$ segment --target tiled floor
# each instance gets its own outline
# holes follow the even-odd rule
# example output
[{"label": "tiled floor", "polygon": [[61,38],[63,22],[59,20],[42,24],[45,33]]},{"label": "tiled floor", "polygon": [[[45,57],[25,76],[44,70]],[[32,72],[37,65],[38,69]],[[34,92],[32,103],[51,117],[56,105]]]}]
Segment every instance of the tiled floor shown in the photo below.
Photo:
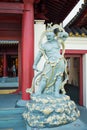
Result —
[{"label": "tiled floor", "polygon": [[21,99],[21,94],[1,94],[0,97],[0,108],[14,108],[17,101]]}]

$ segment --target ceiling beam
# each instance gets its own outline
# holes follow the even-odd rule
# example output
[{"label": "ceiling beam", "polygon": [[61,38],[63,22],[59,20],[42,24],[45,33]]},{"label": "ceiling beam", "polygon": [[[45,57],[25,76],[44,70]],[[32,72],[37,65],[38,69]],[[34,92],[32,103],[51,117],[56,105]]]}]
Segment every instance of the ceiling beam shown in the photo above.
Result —
[{"label": "ceiling beam", "polygon": [[22,3],[10,3],[4,2],[0,2],[0,13],[13,13],[22,14],[24,9],[24,7]]},{"label": "ceiling beam", "polygon": [[34,0],[35,3],[39,3],[41,1],[39,0]]},{"label": "ceiling beam", "polygon": [[32,3],[33,4],[35,0],[23,0],[23,1],[25,4],[30,3]]}]

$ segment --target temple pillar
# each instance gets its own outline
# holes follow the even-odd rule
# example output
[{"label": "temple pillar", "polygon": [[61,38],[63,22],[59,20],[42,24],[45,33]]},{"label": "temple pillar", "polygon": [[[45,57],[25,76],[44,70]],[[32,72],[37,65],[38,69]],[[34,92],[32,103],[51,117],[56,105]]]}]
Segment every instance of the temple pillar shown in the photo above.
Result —
[{"label": "temple pillar", "polygon": [[32,68],[34,56],[34,16],[33,3],[28,3],[30,2],[24,4],[24,10],[23,19],[22,23],[23,21],[22,28],[22,100],[29,100],[30,98],[30,97],[29,93],[26,93],[26,89],[31,87],[32,80],[33,76],[33,70]]}]

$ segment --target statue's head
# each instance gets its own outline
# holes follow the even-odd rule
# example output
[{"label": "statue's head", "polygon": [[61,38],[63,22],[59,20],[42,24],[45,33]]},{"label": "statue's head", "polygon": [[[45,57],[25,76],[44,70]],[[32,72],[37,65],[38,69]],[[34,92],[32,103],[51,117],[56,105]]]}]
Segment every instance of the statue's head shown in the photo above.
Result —
[{"label": "statue's head", "polygon": [[52,41],[53,40],[55,36],[54,32],[50,31],[48,31],[47,30],[46,35],[48,41]]},{"label": "statue's head", "polygon": [[48,23],[47,25],[46,32],[47,39],[48,41],[52,41],[54,38],[55,36],[55,38],[58,37],[62,38],[64,33],[65,36],[65,31],[61,25],[55,24],[53,25],[52,23]]}]

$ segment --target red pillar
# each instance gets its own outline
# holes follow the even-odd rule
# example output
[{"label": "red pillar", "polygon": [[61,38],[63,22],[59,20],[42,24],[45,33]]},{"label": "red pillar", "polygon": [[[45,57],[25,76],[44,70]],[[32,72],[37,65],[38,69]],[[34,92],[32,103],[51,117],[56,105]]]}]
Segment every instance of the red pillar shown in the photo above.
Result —
[{"label": "red pillar", "polygon": [[34,56],[34,19],[33,4],[31,3],[27,3],[25,4],[24,5],[24,11],[23,18],[22,33],[22,99],[24,100],[28,100],[30,99],[30,95],[26,93],[26,89],[31,87],[32,80],[33,74],[33,70],[32,68]]},{"label": "red pillar", "polygon": [[6,71],[7,67],[6,69],[7,65],[6,60],[6,54],[4,54],[3,61],[3,77],[6,77],[7,76]]}]

